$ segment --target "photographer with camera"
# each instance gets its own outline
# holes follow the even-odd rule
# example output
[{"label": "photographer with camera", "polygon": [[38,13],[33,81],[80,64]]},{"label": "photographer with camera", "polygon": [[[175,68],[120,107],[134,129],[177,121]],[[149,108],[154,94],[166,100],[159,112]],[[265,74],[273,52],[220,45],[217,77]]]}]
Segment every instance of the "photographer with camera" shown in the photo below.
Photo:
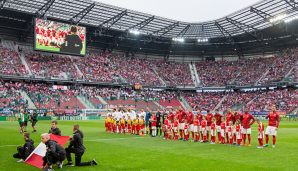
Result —
[{"label": "photographer with camera", "polygon": [[63,166],[74,166],[72,161],[71,154],[71,153],[75,153],[75,165],[78,166],[84,166],[97,165],[97,163],[95,159],[91,160],[93,161],[85,162],[81,162],[82,155],[84,154],[86,148],[85,147],[83,144],[83,137],[84,137],[83,133],[79,130],[79,126],[78,124],[74,124],[73,129],[74,133],[74,137],[70,136],[70,145],[66,147],[65,148],[68,163]]}]

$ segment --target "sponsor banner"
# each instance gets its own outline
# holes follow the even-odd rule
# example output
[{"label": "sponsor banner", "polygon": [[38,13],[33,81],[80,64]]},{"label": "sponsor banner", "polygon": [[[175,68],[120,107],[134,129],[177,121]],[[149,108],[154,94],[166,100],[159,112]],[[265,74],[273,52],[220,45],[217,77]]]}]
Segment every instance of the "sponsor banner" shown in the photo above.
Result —
[{"label": "sponsor banner", "polygon": [[84,116],[60,116],[59,119],[62,120],[88,120],[88,118]]},{"label": "sponsor banner", "polygon": [[[201,111],[201,114],[206,115],[207,113],[207,111]],[[223,111],[218,111],[220,112],[218,113],[223,115]],[[194,114],[197,115],[197,111],[193,111]],[[215,111],[211,111],[212,114],[215,114]]]},{"label": "sponsor banner", "polygon": [[[257,116],[264,115],[265,116],[269,114],[270,111],[249,111],[250,114],[255,115],[259,115]],[[285,111],[277,111],[276,110],[277,114],[281,115],[285,115],[288,113]],[[242,114],[246,112],[242,111]]]},{"label": "sponsor banner", "polygon": [[136,110],[136,105],[123,105],[123,107],[127,109]]},{"label": "sponsor banner", "polygon": [[168,109],[172,109],[174,107],[170,106],[165,107]]},{"label": "sponsor banner", "polygon": [[0,109],[0,116],[12,116],[13,114],[13,109],[1,108]]},{"label": "sponsor banner", "polygon": [[280,117],[280,121],[298,121],[298,117]]},{"label": "sponsor banner", "polygon": [[109,105],[108,108],[111,109],[117,108],[117,105]]},{"label": "sponsor banner", "polygon": [[67,86],[63,86],[53,85],[53,89],[55,90],[59,89],[63,90],[67,90]]},{"label": "sponsor banner", "polygon": [[97,109],[103,109],[104,107],[104,105],[102,104],[97,104]]},{"label": "sponsor banner", "polygon": [[123,108],[123,105],[118,105],[118,108]]}]

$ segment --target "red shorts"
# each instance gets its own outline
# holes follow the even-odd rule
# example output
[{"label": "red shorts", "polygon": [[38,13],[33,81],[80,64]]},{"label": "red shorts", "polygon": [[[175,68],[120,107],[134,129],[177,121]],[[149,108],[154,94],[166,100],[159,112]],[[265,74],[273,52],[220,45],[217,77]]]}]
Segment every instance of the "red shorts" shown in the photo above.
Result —
[{"label": "red shorts", "polygon": [[128,124],[127,127],[129,129],[131,129],[131,124]]}]

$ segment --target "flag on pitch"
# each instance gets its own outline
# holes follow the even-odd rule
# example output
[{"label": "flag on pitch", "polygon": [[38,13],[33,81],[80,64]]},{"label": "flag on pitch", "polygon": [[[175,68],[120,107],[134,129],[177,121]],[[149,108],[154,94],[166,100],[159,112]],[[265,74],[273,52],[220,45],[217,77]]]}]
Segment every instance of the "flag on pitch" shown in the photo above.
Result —
[{"label": "flag on pitch", "polygon": [[[41,142],[29,156],[25,161],[25,163],[35,166],[41,169],[43,162],[42,158],[45,156],[46,150],[46,146],[45,144]],[[63,147],[67,142],[69,140],[69,136],[62,136],[50,134],[50,139],[51,139],[57,142]]]}]

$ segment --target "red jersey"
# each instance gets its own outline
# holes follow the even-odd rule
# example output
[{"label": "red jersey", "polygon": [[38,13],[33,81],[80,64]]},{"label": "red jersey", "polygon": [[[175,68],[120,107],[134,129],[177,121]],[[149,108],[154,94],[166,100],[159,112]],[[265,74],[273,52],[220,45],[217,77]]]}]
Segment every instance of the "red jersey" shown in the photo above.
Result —
[{"label": "red jersey", "polygon": [[236,125],[236,127],[235,128],[237,133],[241,133],[241,125]]},{"label": "red jersey", "polygon": [[[152,116],[151,119],[151,126],[156,126],[156,122],[157,120],[156,116]],[[155,122],[154,123],[154,121],[155,121]]]},{"label": "red jersey", "polygon": [[202,121],[202,128],[206,128],[207,124],[207,121]]},{"label": "red jersey", "polygon": [[213,123],[211,125],[211,130],[215,131],[215,127],[216,125],[217,124]]},{"label": "red jersey", "polygon": [[184,130],[188,130],[188,124],[185,124],[184,126]]},{"label": "red jersey", "polygon": [[39,29],[40,28],[36,27],[36,34],[39,34]]},{"label": "red jersey", "polygon": [[230,112],[231,113],[227,113],[226,116],[226,120],[227,118],[226,122],[228,126],[229,125],[229,121],[232,121],[234,125],[235,121],[235,117],[234,114]]},{"label": "red jersey", "polygon": [[233,129],[233,126],[228,126],[228,132],[232,133]]},{"label": "red jersey", "polygon": [[177,117],[178,118],[178,122],[179,122],[179,113],[181,112],[177,112],[175,115],[175,117]]},{"label": "red jersey", "polygon": [[164,125],[168,125],[168,120],[167,118],[164,122]]},{"label": "red jersey", "polygon": [[188,115],[187,116],[188,124],[193,124],[194,116],[195,115],[191,112],[186,114]]},{"label": "red jersey", "polygon": [[259,124],[258,130],[259,132],[263,132],[264,130],[264,126],[262,122],[261,124]]},{"label": "red jersey", "polygon": [[216,119],[216,125],[219,126],[221,125],[221,120],[223,116],[224,115],[219,114],[215,114],[214,116]]},{"label": "red jersey", "polygon": [[171,130],[172,128],[172,124],[168,124],[167,127],[168,130]]},{"label": "red jersey", "polygon": [[[251,126],[256,120],[253,116],[253,115],[249,113],[245,114],[245,112],[242,117],[243,117],[243,128],[246,129],[251,128]],[[252,118],[252,120],[254,121],[250,122]]]},{"label": "red jersey", "polygon": [[199,120],[194,120],[193,123],[194,126],[198,126],[199,124]]},{"label": "red jersey", "polygon": [[174,121],[174,115],[175,117],[174,113],[169,113],[169,121],[170,119],[173,124]]},{"label": "red jersey", "polygon": [[54,37],[56,37],[56,30],[52,30],[53,36]]},{"label": "red jersey", "polygon": [[243,123],[243,115],[241,114],[237,114],[235,117],[235,121],[238,120],[240,120],[240,123],[243,125],[242,121]]},{"label": "red jersey", "polygon": [[221,124],[221,129],[226,129],[226,124],[227,123],[223,122]]},{"label": "red jersey", "polygon": [[180,123],[184,123],[184,119],[186,118],[186,112],[182,110],[183,111],[180,111],[178,116],[179,120],[178,118],[179,122]]},{"label": "red jersey", "polygon": [[203,115],[201,114],[197,114],[199,122],[199,126],[200,124],[201,126],[202,120]]},{"label": "red jersey", "polygon": [[47,30],[47,37],[50,37],[51,31],[52,30]]},{"label": "red jersey", "polygon": [[269,122],[268,126],[277,127],[278,128],[280,120],[280,118],[279,114],[275,113],[277,112],[272,112],[272,114],[270,114],[270,111],[269,113],[266,117],[267,120],[269,117]]},{"label": "red jersey", "polygon": [[178,127],[178,121],[175,121],[174,123],[174,127]]},{"label": "red jersey", "polygon": [[207,120],[206,118],[207,122],[207,126],[211,126],[212,120],[212,118],[215,116],[212,114],[207,114],[206,116]]}]

